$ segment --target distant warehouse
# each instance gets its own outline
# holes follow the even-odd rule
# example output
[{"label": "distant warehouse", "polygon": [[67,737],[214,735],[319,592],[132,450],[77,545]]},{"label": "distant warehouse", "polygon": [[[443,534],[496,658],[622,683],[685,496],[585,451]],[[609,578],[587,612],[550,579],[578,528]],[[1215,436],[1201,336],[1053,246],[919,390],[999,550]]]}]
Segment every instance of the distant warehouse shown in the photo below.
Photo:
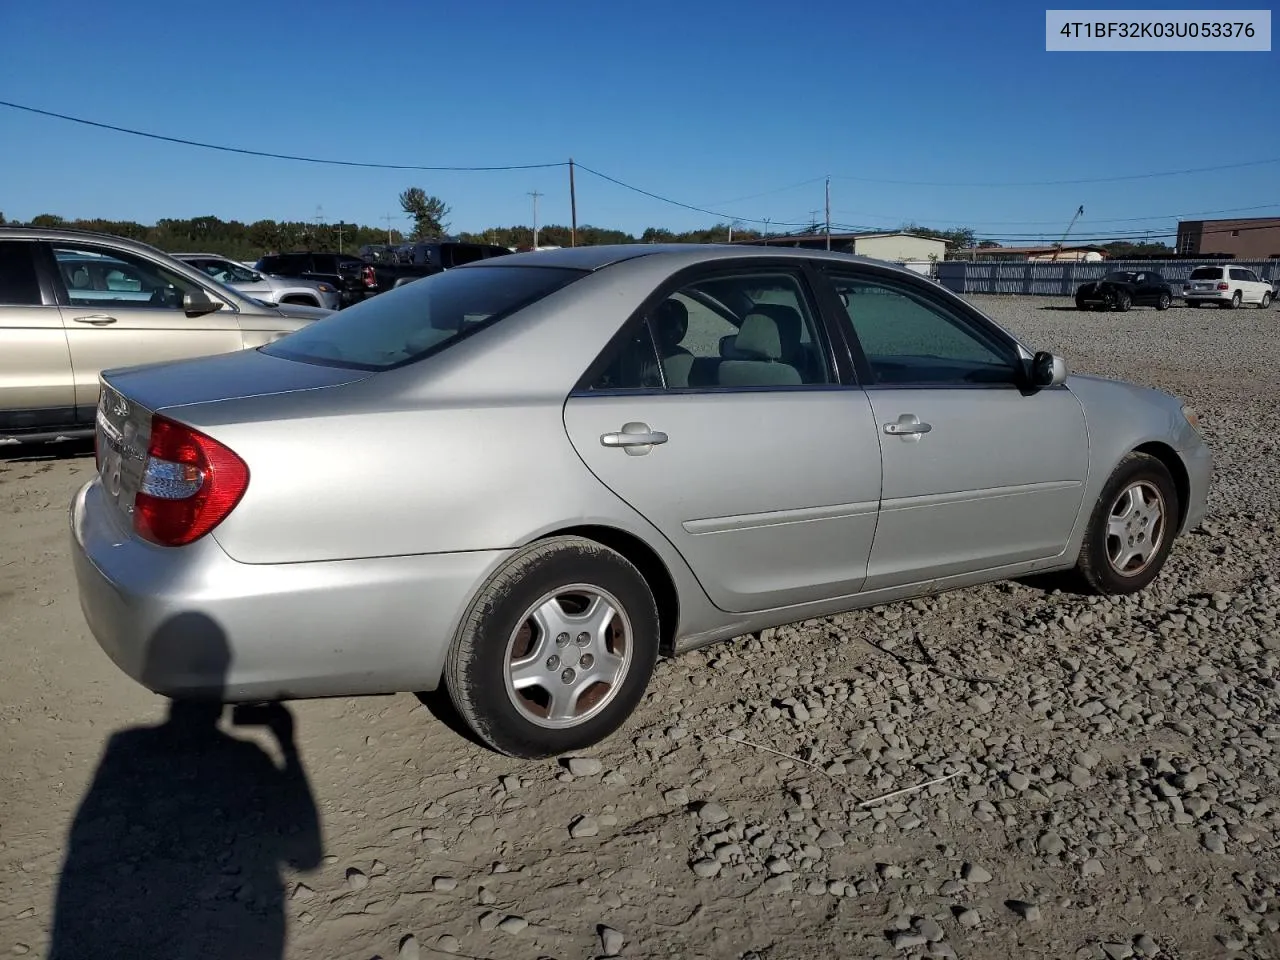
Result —
[{"label": "distant warehouse", "polygon": [[1245,219],[1180,221],[1177,230],[1176,251],[1182,255],[1213,257],[1224,256],[1245,260],[1280,258],[1280,218],[1243,218]]},{"label": "distant warehouse", "polygon": [[[899,231],[885,232],[831,233],[830,244],[832,250],[878,259],[899,262],[940,260],[945,258],[948,244],[946,240]],[[774,235],[768,238],[755,238],[741,242],[756,245],[762,244],[824,250],[828,239],[825,231],[807,234]]]}]

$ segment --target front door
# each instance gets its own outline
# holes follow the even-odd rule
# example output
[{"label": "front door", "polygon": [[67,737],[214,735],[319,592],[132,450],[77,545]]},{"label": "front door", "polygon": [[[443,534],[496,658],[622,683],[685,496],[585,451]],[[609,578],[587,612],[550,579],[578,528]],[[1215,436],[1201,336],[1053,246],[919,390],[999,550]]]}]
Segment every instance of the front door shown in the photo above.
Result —
[{"label": "front door", "polygon": [[829,270],[861,358],[883,457],[882,503],[865,588],[869,590],[931,580],[1057,556],[1064,550],[1081,506],[1090,461],[1083,407],[1065,385],[1026,393],[1019,386],[1017,345],[1004,333],[928,284],[843,266]]},{"label": "front door", "polygon": [[565,404],[564,423],[577,452],[597,478],[657,528],[683,556],[715,605],[728,612],[748,612],[857,593],[865,579],[880,492],[880,454],[871,409],[864,391],[838,382],[828,339],[812,303],[804,275],[799,269],[755,267],[684,278],[669,288],[647,317],[636,318],[616,347]]},{"label": "front door", "polygon": [[48,283],[42,283],[37,265],[38,244],[31,240],[0,240],[0,434],[67,427],[74,421],[74,392],[69,350],[59,311]]},{"label": "front door", "polygon": [[[190,318],[183,308],[183,294],[201,289],[196,283],[160,264],[133,253],[88,243],[56,242],[51,245],[57,268],[57,283],[75,383],[75,401],[78,419],[93,419],[98,401],[100,371],[107,369],[222,353],[242,349],[243,341],[237,319],[230,307]],[[215,301],[222,299],[210,292]]]}]

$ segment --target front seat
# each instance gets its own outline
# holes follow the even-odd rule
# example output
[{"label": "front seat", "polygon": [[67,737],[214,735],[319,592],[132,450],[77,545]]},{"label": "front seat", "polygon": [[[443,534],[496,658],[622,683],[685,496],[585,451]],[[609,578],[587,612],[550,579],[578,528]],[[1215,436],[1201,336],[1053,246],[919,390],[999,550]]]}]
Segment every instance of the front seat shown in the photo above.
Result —
[{"label": "front seat", "polygon": [[801,385],[804,381],[796,367],[783,360],[783,342],[776,321],[762,313],[751,313],[745,318],[733,344],[734,359],[722,359],[719,368],[719,385],[735,387]]},{"label": "front seat", "polygon": [[687,388],[690,384],[690,375],[694,362],[694,355],[681,345],[688,331],[688,308],[681,302],[674,299],[667,299],[658,306],[652,317],[652,325],[659,356],[668,388]]},{"label": "front seat", "polygon": [[769,317],[777,324],[782,351],[782,359],[803,371],[810,371],[815,359],[802,341],[805,323],[801,314],[796,308],[784,304],[770,303],[756,303],[752,309],[752,313],[759,313]]}]

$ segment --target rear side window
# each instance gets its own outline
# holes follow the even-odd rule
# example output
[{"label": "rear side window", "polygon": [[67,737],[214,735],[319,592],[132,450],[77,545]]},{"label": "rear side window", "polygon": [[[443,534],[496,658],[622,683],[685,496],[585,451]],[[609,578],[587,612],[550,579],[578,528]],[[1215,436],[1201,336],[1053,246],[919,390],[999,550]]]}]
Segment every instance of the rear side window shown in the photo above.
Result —
[{"label": "rear side window", "polygon": [[0,241],[0,305],[34,306],[43,303],[32,253],[33,244],[25,241]]},{"label": "rear side window", "polygon": [[431,356],[475,331],[489,326],[586,275],[586,271],[541,267],[478,267],[444,272],[407,284],[313,323],[262,348],[266,354],[306,362],[374,371],[391,369]]},{"label": "rear side window", "polygon": [[1193,270],[1190,275],[1190,280],[1216,280],[1223,279],[1223,273],[1222,268],[1216,267],[1200,267]]},{"label": "rear side window", "polygon": [[266,272],[274,272],[289,275],[294,275],[309,272],[311,268],[310,257],[305,254],[291,254],[285,255],[271,256],[264,258],[262,269]]},{"label": "rear side window", "polygon": [[479,246],[464,244],[441,244],[442,259],[446,267],[456,267],[479,260],[484,259],[484,248]]}]

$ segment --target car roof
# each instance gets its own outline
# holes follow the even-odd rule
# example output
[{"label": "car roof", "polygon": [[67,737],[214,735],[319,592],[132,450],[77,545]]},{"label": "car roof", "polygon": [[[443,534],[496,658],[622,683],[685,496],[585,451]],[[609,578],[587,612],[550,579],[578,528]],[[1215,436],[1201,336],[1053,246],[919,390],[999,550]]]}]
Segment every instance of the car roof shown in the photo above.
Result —
[{"label": "car roof", "polygon": [[643,257],[651,257],[686,261],[690,264],[725,259],[819,259],[848,263],[866,263],[903,272],[910,272],[895,264],[866,257],[832,251],[745,244],[677,243],[652,244],[648,243],[634,243],[562,248],[515,253],[466,265],[455,269],[474,269],[480,267],[542,266],[596,271],[618,263]]},{"label": "car roof", "polygon": [[0,229],[0,239],[23,239],[72,242],[79,241],[94,241],[104,243],[153,255],[172,256],[159,248],[147,243],[99,231],[89,231],[58,227],[44,227],[9,225],[2,225]]}]

